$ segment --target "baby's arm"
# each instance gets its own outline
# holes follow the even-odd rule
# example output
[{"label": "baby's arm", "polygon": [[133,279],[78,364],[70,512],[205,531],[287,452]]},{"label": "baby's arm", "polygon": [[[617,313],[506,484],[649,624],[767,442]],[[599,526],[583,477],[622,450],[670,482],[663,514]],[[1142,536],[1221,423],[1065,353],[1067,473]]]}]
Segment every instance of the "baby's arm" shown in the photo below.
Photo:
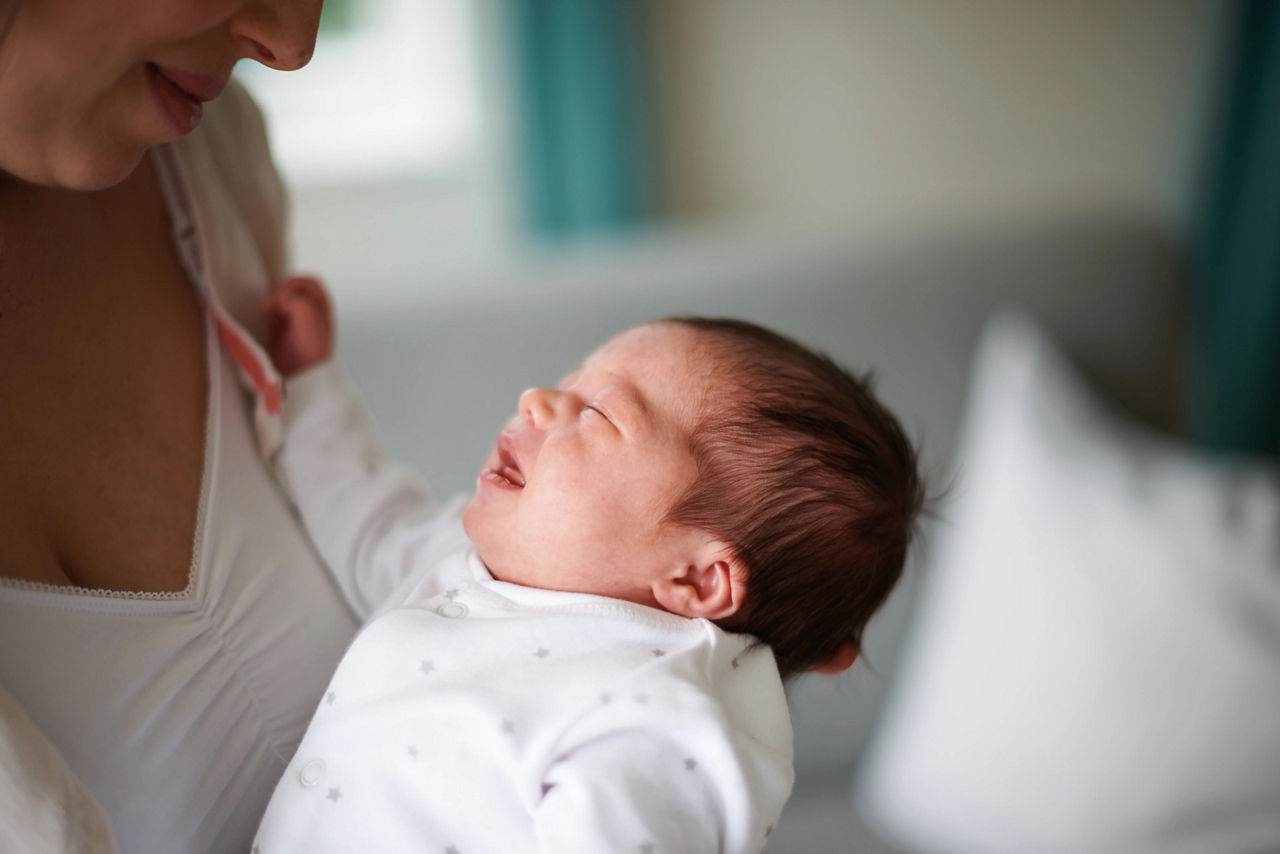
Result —
[{"label": "baby's arm", "polygon": [[263,304],[269,320],[268,351],[280,372],[286,376],[285,439],[276,458],[277,471],[312,540],[355,611],[364,619],[384,601],[418,568],[429,563],[432,549],[448,540],[448,519],[441,515],[418,478],[386,458],[367,415],[331,359],[334,325],[329,301],[319,281],[296,277],[280,285]]},{"label": "baby's arm", "polygon": [[549,854],[593,854],[606,851],[651,852],[688,851],[722,851],[723,809],[711,780],[696,767],[690,771],[676,746],[635,734],[631,737],[611,736],[585,745],[553,767],[546,781],[546,792],[533,815],[537,851]]},{"label": "baby's arm", "polygon": [[[594,854],[606,851],[648,852],[715,851],[727,854],[755,854],[762,850],[789,792],[792,780],[789,761],[745,740],[710,731],[696,724],[673,732],[660,726],[630,727],[591,738],[554,762],[543,776],[543,795],[533,814],[536,850],[548,854]],[[613,698],[617,704],[636,702],[645,695]]]}]

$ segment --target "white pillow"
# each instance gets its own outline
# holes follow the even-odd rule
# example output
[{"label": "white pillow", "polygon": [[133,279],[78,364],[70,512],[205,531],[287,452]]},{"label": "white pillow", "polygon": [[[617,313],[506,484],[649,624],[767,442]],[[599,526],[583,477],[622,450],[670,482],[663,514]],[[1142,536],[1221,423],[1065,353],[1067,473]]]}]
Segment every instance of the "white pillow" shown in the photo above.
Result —
[{"label": "white pillow", "polygon": [[1109,413],[1046,337],[1026,318],[1004,315],[988,327],[977,357],[958,480],[896,685],[859,777],[857,801],[872,826],[897,843],[924,852],[1161,852],[1280,852],[1280,470],[1258,462],[1214,460],[1153,436]]}]

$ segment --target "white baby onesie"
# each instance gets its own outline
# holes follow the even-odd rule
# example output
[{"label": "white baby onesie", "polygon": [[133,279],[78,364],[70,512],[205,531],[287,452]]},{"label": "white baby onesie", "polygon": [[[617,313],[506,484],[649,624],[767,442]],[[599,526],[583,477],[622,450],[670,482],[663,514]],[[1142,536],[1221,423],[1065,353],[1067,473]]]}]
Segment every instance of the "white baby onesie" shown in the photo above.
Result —
[{"label": "white baby onesie", "polygon": [[437,852],[441,854],[759,852],[793,785],[791,731],[783,688],[771,651],[748,636],[727,633],[710,623],[607,597],[530,588],[494,580],[462,531],[459,503],[437,511],[413,477],[384,461],[363,413],[331,366],[321,366],[291,381],[280,470],[319,549],[352,599],[374,615],[347,651],[270,803],[253,849],[258,854],[301,851]]}]

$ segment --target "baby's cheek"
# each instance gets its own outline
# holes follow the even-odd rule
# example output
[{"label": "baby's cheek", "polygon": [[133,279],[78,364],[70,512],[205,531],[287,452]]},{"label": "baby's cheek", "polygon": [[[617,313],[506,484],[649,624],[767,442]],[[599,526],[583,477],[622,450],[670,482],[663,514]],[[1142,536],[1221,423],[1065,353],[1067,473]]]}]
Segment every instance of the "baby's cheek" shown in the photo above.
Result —
[{"label": "baby's cheek", "polygon": [[544,506],[544,513],[539,513],[536,519],[528,519],[525,529],[538,539],[543,547],[560,555],[572,555],[582,557],[594,556],[598,552],[601,541],[608,538],[612,529],[610,509],[607,502],[601,501],[598,496],[583,493],[572,496],[564,496],[552,506]]}]

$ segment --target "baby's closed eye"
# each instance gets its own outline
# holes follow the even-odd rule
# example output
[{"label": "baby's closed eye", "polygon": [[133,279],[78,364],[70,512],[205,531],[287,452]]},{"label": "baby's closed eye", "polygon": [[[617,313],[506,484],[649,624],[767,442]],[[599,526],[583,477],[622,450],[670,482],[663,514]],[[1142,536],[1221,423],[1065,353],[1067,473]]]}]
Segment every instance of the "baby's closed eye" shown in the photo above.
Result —
[{"label": "baby's closed eye", "polygon": [[590,417],[599,419],[617,431],[617,426],[606,412],[595,404],[584,404],[581,415],[582,418],[586,419]]}]

